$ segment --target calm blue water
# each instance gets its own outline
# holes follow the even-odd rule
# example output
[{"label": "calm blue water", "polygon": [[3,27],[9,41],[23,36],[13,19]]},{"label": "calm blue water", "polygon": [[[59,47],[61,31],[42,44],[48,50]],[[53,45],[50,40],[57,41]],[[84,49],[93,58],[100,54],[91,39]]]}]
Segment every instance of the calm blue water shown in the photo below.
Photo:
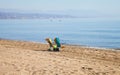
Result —
[{"label": "calm blue water", "polygon": [[85,19],[52,19],[54,20],[46,19],[42,20],[38,19],[30,20],[0,20],[0,38],[10,39],[17,40],[23,40],[30,41],[41,42],[46,43],[44,39],[47,37],[53,38],[55,37],[59,37],[61,41],[61,43],[68,44],[82,45],[94,47],[111,48],[120,48],[120,19],[95,19],[97,18],[91,19],[87,19],[83,18]]}]

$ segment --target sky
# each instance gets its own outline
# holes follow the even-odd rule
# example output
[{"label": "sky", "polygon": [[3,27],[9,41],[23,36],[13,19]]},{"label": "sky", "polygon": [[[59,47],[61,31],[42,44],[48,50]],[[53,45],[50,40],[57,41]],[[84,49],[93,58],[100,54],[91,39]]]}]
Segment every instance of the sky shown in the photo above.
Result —
[{"label": "sky", "polygon": [[77,14],[75,13],[79,14],[76,12],[82,12],[83,15],[84,11],[86,13],[93,13],[93,12],[97,14],[100,13],[98,14],[102,13],[100,14],[106,14],[114,16],[120,16],[120,0],[0,0],[0,8],[5,9],[10,9],[25,10],[30,10],[38,12],[39,11],[62,11],[66,12],[64,11],[68,12],[73,11],[70,13],[75,12],[72,14]]}]

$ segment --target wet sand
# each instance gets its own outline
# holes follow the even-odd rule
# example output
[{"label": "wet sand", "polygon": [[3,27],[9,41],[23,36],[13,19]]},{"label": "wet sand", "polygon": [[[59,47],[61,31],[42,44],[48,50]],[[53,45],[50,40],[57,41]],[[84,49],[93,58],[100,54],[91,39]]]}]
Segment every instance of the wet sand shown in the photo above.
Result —
[{"label": "wet sand", "polygon": [[120,50],[106,49],[91,48],[76,46],[71,46],[65,45],[65,48],[61,48],[60,52],[47,51],[47,50],[49,47],[49,45],[48,44],[44,44],[38,43],[21,41],[5,40],[1,39],[0,42],[0,75],[120,75]]}]

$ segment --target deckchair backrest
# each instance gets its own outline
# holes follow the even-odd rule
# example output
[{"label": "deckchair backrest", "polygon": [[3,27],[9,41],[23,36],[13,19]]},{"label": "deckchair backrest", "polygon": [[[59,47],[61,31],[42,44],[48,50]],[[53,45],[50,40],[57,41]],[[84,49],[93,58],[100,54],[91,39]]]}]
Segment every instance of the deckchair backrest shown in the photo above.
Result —
[{"label": "deckchair backrest", "polygon": [[50,47],[53,47],[52,40],[50,38],[46,38],[46,41],[49,43]]},{"label": "deckchair backrest", "polygon": [[57,47],[61,47],[60,41],[59,38],[55,38],[54,40],[57,46]]}]

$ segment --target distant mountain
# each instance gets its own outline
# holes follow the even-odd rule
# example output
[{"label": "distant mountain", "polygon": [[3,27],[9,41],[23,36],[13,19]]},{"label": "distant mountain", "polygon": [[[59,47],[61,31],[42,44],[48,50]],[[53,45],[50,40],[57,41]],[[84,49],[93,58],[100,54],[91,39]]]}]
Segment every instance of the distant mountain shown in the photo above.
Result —
[{"label": "distant mountain", "polygon": [[43,19],[56,18],[75,18],[75,16],[66,15],[52,14],[38,13],[25,13],[11,12],[0,12],[0,19]]},{"label": "distant mountain", "polygon": [[11,9],[4,9],[0,8],[0,19],[42,19],[57,18],[101,18],[102,16],[102,18],[106,17],[110,18],[108,17],[117,17],[115,16],[119,17],[120,16],[115,14],[113,15],[107,13],[104,13],[92,10],[58,10],[60,11],[56,10],[25,10]]}]

